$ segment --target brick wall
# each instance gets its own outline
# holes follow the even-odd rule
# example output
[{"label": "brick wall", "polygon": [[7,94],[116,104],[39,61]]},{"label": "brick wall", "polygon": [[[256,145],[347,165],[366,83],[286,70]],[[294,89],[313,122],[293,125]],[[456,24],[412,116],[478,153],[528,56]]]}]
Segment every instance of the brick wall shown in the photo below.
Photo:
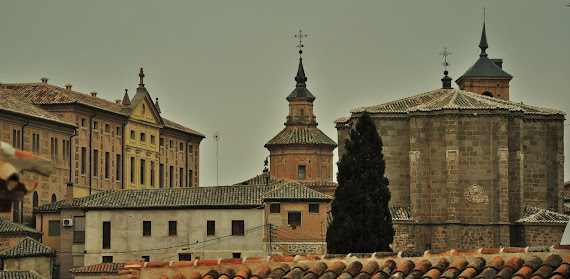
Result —
[{"label": "brick wall", "polygon": [[528,224],[523,226],[522,232],[523,238],[523,246],[546,246],[559,245],[566,226],[565,224],[537,225],[530,225]]}]

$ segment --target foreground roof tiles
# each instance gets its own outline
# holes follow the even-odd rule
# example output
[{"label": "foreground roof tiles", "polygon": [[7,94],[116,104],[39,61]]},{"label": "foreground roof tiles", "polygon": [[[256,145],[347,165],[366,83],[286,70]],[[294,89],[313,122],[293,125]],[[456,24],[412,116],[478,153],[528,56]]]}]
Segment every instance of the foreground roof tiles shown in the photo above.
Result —
[{"label": "foreground roof tiles", "polygon": [[47,257],[55,257],[56,253],[55,249],[48,247],[37,241],[29,237],[26,237],[16,245],[0,252],[0,258],[13,258],[34,257],[38,257],[42,256]]},{"label": "foreground roof tiles", "polygon": [[[437,89],[428,92],[398,100],[378,105],[366,107],[361,107],[351,110],[352,114],[364,112],[383,114],[406,114],[416,112],[424,112],[454,110],[491,110],[516,112],[520,112],[526,115],[558,115],[562,116],[566,113],[557,110],[537,107],[499,99],[478,94],[457,89]],[[346,123],[351,117],[343,117],[336,120],[335,123]]]},{"label": "foreground roof tiles", "polygon": [[278,145],[327,145],[335,147],[338,145],[319,129],[313,126],[287,126],[280,132],[264,145],[266,147]]},{"label": "foreground roof tiles", "polygon": [[563,279],[570,277],[570,252],[567,247],[550,247],[548,252],[532,253],[529,248],[508,247],[501,249],[483,249],[461,252],[454,250],[441,253],[426,251],[414,257],[405,257],[403,252],[397,253],[386,252],[369,254],[325,255],[286,257],[264,257],[236,259],[201,260],[173,262],[126,263],[119,273],[119,278],[128,278],[133,275],[140,274],[142,279],[165,279],[169,278],[212,279],[346,279],[433,279],[441,278],[450,279],[505,279],[509,278],[524,279],[546,279],[550,278]]},{"label": "foreground roof tiles", "polygon": [[41,236],[43,233],[22,224],[15,223],[8,220],[0,217],[0,236],[15,235],[28,235]]},{"label": "foreground roof tiles", "polygon": [[0,271],[0,279],[48,279],[32,271]]}]

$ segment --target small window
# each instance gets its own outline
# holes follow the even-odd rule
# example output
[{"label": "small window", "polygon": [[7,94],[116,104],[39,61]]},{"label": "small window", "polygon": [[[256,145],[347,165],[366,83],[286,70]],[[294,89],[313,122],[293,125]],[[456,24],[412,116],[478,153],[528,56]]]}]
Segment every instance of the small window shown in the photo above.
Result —
[{"label": "small window", "polygon": [[86,119],[82,118],[81,121],[81,126],[82,128],[86,128]]},{"label": "small window", "polygon": [[306,166],[304,165],[299,165],[298,168],[298,180],[305,180],[306,178]]},{"label": "small window", "polygon": [[143,221],[143,236],[151,236],[151,221]]},{"label": "small window", "polygon": [[94,121],[93,124],[93,129],[94,131],[98,131],[99,126],[98,125],[98,121]]},{"label": "small window", "polygon": [[106,134],[110,134],[110,125],[109,124],[105,124],[105,132]]},{"label": "small window", "polygon": [[174,144],[173,140],[170,140],[169,143],[169,147],[170,149],[174,149]]},{"label": "small window", "polygon": [[184,143],[181,142],[179,145],[179,150],[180,152],[184,152]]},{"label": "small window", "polygon": [[244,221],[242,220],[232,220],[232,235],[237,236],[243,236],[244,234]]},{"label": "small window", "polygon": [[179,255],[179,261],[192,261],[191,253],[182,253],[180,254]]},{"label": "small window", "polygon": [[191,154],[193,153],[193,145],[189,145],[188,148],[188,153]]},{"label": "small window", "polygon": [[309,204],[309,213],[319,213],[319,204]]},{"label": "small window", "polygon": [[177,234],[177,221],[169,221],[169,236],[176,236]]},{"label": "small window", "polygon": [[153,135],[151,135],[150,139],[150,143],[153,144],[155,144],[155,136]]},{"label": "small window", "polygon": [[102,263],[113,263],[113,256],[102,256]]},{"label": "small window", "polygon": [[130,137],[131,139],[135,139],[135,132],[136,131],[132,130],[130,132]]},{"label": "small window", "polygon": [[150,262],[150,256],[142,256],[142,259],[146,262]]},{"label": "small window", "polygon": [[278,203],[272,203],[274,204],[270,204],[270,213],[280,213],[281,209],[280,211],[280,204]]},{"label": "small window", "polygon": [[60,220],[50,220],[49,223],[49,228],[48,235],[51,236],[60,236]]},{"label": "small window", "polygon": [[146,134],[144,133],[140,133],[140,140],[141,142],[145,142],[146,140]]},{"label": "small window", "polygon": [[74,230],[73,243],[85,243],[85,217],[83,216],[75,216],[74,219],[74,224],[73,226]]},{"label": "small window", "polygon": [[111,222],[103,222],[102,226],[103,230],[102,248],[105,249],[110,249],[111,245]]},{"label": "small window", "polygon": [[210,236],[214,236],[215,234],[215,221],[211,220],[208,220],[207,223],[207,235]]},{"label": "small window", "polygon": [[289,212],[288,213],[287,224],[293,228],[295,228],[299,226],[301,226],[301,212],[293,211]]},{"label": "small window", "polygon": [[164,146],[164,138],[160,138],[159,141],[159,145],[162,149]]},{"label": "small window", "polygon": [[116,130],[116,137],[121,138],[121,127],[117,127]]},{"label": "small window", "polygon": [[232,253],[232,257],[235,259],[237,259],[241,258],[241,253],[237,252],[239,253]]}]

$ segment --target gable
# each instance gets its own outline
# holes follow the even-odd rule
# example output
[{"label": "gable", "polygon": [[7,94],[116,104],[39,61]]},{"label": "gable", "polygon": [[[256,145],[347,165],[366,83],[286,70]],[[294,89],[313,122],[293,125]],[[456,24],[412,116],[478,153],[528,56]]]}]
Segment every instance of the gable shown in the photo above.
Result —
[{"label": "gable", "polygon": [[144,93],[145,95],[137,104],[133,104],[134,108],[131,113],[130,117],[133,119],[140,120],[146,122],[152,123],[158,125],[163,125],[163,122],[159,114],[159,113],[151,99],[148,93]]}]

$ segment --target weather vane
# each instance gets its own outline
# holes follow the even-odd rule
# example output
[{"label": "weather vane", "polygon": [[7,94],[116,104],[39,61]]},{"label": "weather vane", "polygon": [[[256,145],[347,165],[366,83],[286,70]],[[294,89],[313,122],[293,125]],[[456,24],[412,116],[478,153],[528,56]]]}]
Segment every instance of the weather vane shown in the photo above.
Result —
[{"label": "weather vane", "polygon": [[294,36],[295,38],[299,38],[299,45],[297,45],[297,48],[299,48],[299,52],[300,56],[300,58],[303,52],[302,48],[304,47],[303,43],[302,42],[303,38],[306,38],[307,36],[307,35],[302,33],[302,30],[299,30],[299,33]]},{"label": "weather vane", "polygon": [[444,62],[442,64],[445,68],[446,71],[447,69],[447,67],[450,66],[449,62],[447,62],[447,57],[451,55],[452,53],[448,51],[446,47],[445,46],[443,51],[444,52],[438,53],[444,57]]}]

